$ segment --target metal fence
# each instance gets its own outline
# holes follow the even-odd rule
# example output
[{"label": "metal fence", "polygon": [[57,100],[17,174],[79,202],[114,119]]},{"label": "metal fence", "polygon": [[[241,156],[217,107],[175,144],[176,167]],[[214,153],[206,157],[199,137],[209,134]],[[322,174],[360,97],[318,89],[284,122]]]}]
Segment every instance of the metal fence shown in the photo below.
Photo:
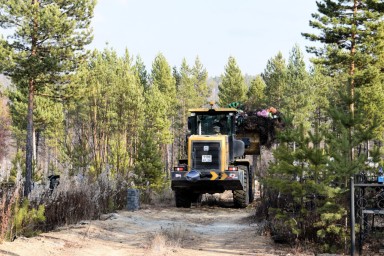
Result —
[{"label": "metal fence", "polygon": [[377,253],[384,253],[384,186],[382,176],[372,175],[362,173],[351,179],[351,255],[355,255],[357,247],[359,255],[364,255],[364,250],[374,251]]}]

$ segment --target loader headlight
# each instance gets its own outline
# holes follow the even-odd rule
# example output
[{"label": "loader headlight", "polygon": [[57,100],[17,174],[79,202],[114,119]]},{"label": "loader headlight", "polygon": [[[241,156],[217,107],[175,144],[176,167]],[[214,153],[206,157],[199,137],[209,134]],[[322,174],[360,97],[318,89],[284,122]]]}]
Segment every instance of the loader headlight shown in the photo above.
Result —
[{"label": "loader headlight", "polygon": [[192,171],[188,172],[186,176],[185,175],[186,180],[191,182],[195,182],[200,180],[200,172],[196,170],[190,170]]}]

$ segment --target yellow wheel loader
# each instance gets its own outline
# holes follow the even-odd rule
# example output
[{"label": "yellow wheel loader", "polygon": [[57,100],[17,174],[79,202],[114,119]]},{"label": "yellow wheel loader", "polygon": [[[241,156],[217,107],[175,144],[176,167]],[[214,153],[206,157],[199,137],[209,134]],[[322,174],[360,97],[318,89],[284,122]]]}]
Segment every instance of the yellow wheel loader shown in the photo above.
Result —
[{"label": "yellow wheel loader", "polygon": [[249,160],[244,157],[247,155],[260,155],[260,139],[258,130],[252,129],[248,131],[240,126],[244,117],[239,114],[239,110],[235,108],[214,108],[212,102],[210,108],[205,108],[191,109],[188,120],[187,149],[187,159],[179,159],[179,164],[172,169],[171,174],[171,186],[175,193],[176,206],[188,208],[191,207],[191,203],[197,201],[204,193],[221,193],[227,190],[233,190],[234,207],[244,208],[254,200],[255,186],[255,175],[254,167]]}]

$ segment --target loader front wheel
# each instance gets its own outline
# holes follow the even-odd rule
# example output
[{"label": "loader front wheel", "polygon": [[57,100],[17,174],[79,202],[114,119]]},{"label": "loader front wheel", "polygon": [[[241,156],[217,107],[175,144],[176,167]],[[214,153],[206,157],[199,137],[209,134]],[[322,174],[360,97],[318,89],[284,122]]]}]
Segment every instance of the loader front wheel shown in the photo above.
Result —
[{"label": "loader front wheel", "polygon": [[239,170],[240,169],[244,170],[244,185],[242,190],[234,190],[233,193],[234,206],[240,208],[244,208],[248,206],[249,204],[250,199],[249,196],[250,196],[249,191],[249,183],[248,168],[245,166],[239,166]]},{"label": "loader front wheel", "polygon": [[255,197],[256,188],[255,185],[255,175],[253,170],[252,167],[253,169],[252,165],[249,171],[249,203],[252,203],[254,201]]},{"label": "loader front wheel", "polygon": [[185,191],[181,190],[175,190],[175,195],[176,207],[180,208],[181,207],[186,208],[190,208],[191,206],[191,197],[189,193]]}]

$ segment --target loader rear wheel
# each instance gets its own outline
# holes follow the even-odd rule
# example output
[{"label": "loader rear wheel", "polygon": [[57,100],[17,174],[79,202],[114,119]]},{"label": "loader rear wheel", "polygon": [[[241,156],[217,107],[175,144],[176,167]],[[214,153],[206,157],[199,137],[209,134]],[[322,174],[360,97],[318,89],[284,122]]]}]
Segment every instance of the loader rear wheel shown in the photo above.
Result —
[{"label": "loader rear wheel", "polygon": [[202,199],[202,194],[198,193],[191,193],[190,196],[191,202],[194,203],[200,203]]},{"label": "loader rear wheel", "polygon": [[240,208],[246,208],[249,203],[250,198],[249,197],[249,179],[248,168],[245,166],[239,166],[239,169],[244,170],[244,185],[242,190],[234,190],[233,193],[234,206]]},{"label": "loader rear wheel", "polygon": [[250,183],[249,188],[249,203],[252,203],[254,201],[255,195],[255,189],[256,191],[255,184],[255,176],[252,165],[251,168],[249,171],[249,185]]},{"label": "loader rear wheel", "polygon": [[175,194],[176,207],[180,208],[181,207],[186,208],[190,208],[191,206],[191,198],[190,193],[187,192],[182,190],[177,190],[176,189]]}]

